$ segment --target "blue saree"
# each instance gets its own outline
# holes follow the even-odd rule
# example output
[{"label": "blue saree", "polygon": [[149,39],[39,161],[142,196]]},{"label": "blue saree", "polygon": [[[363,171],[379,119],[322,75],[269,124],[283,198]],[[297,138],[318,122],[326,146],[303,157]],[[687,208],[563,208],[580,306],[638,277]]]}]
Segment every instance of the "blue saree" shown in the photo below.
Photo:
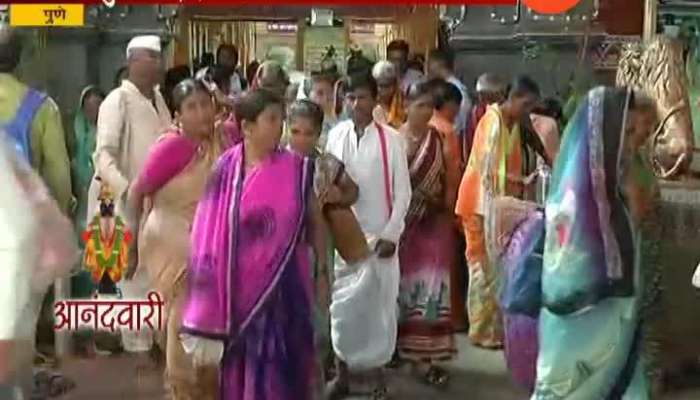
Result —
[{"label": "blue saree", "polygon": [[634,211],[654,205],[655,181],[639,150],[632,148],[626,142],[626,120],[634,96],[630,91],[600,87],[591,91],[581,103],[564,134],[561,151],[553,170],[551,189],[546,204],[546,231],[542,279],[543,303],[539,324],[540,346],[537,368],[537,380],[532,400],[652,399],[655,371],[653,353],[653,306],[658,303],[659,292],[656,256],[654,212],[648,212],[642,217]]}]

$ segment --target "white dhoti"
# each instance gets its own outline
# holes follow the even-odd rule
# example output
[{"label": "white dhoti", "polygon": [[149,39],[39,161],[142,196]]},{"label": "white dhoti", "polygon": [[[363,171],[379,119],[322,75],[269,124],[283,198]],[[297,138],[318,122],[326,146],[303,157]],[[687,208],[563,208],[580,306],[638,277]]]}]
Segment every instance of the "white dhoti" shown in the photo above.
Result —
[{"label": "white dhoti", "polygon": [[397,320],[400,271],[397,256],[387,259],[378,259],[375,254],[365,261],[348,266],[340,256],[336,254],[335,261],[335,278],[330,309],[331,325],[331,337],[334,350],[338,358],[344,362],[353,370],[366,370],[382,367],[390,361],[394,352],[397,338]]}]

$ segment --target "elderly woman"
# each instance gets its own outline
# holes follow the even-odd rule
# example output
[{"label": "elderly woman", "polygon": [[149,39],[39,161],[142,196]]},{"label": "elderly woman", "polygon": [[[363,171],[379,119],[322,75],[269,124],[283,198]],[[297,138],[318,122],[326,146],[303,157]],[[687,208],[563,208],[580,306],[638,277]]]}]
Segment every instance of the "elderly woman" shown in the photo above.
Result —
[{"label": "elderly woman", "polygon": [[[85,231],[88,200],[88,190],[94,174],[92,156],[95,150],[96,140],[96,126],[99,108],[105,97],[104,93],[98,88],[94,86],[88,86],[82,90],[74,121],[75,153],[71,162],[74,192],[77,199],[77,209],[75,213],[74,222],[77,234],[80,235]],[[73,296],[81,298],[90,297],[95,289],[88,273],[82,272],[71,281]]]},{"label": "elderly woman", "polygon": [[372,75],[377,83],[378,93],[377,99],[378,103],[373,113],[374,120],[382,124],[389,125],[397,129],[401,127],[406,120],[406,112],[404,106],[404,96],[399,87],[399,73],[394,64],[388,61],[381,61],[376,63],[372,70]]},{"label": "elderly woman", "polygon": [[644,145],[656,118],[654,104],[626,89],[601,88],[590,91],[568,126],[552,176],[552,184],[546,204],[545,238],[542,283],[543,304],[539,324],[540,353],[537,363],[537,381],[532,399],[628,399],[643,400],[655,398],[659,373],[654,357],[657,346],[655,332],[660,276],[657,257],[659,226],[654,207],[659,192],[649,161],[645,159]]},{"label": "elderly woman", "polygon": [[287,88],[290,83],[289,75],[281,64],[275,61],[268,60],[262,63],[258,68],[253,83],[253,87],[257,89],[265,89],[284,99],[286,95]]}]

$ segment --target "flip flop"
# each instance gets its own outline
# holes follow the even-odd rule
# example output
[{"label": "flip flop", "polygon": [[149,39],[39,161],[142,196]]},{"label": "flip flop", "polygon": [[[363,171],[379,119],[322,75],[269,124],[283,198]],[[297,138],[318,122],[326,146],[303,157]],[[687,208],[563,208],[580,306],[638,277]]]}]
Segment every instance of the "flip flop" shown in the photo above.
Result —
[{"label": "flip flop", "polygon": [[62,396],[67,393],[76,388],[75,382],[71,379],[61,374],[57,373],[52,373],[49,378],[49,397],[57,397]]}]

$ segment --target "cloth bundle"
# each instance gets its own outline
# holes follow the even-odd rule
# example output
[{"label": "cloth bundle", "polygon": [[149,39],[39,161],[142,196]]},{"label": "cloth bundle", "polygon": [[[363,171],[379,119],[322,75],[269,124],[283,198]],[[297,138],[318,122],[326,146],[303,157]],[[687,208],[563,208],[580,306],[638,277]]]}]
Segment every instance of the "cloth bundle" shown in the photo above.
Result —
[{"label": "cloth bundle", "polygon": [[692,283],[696,288],[700,289],[700,264],[697,265],[699,266],[697,266],[692,279]]}]

